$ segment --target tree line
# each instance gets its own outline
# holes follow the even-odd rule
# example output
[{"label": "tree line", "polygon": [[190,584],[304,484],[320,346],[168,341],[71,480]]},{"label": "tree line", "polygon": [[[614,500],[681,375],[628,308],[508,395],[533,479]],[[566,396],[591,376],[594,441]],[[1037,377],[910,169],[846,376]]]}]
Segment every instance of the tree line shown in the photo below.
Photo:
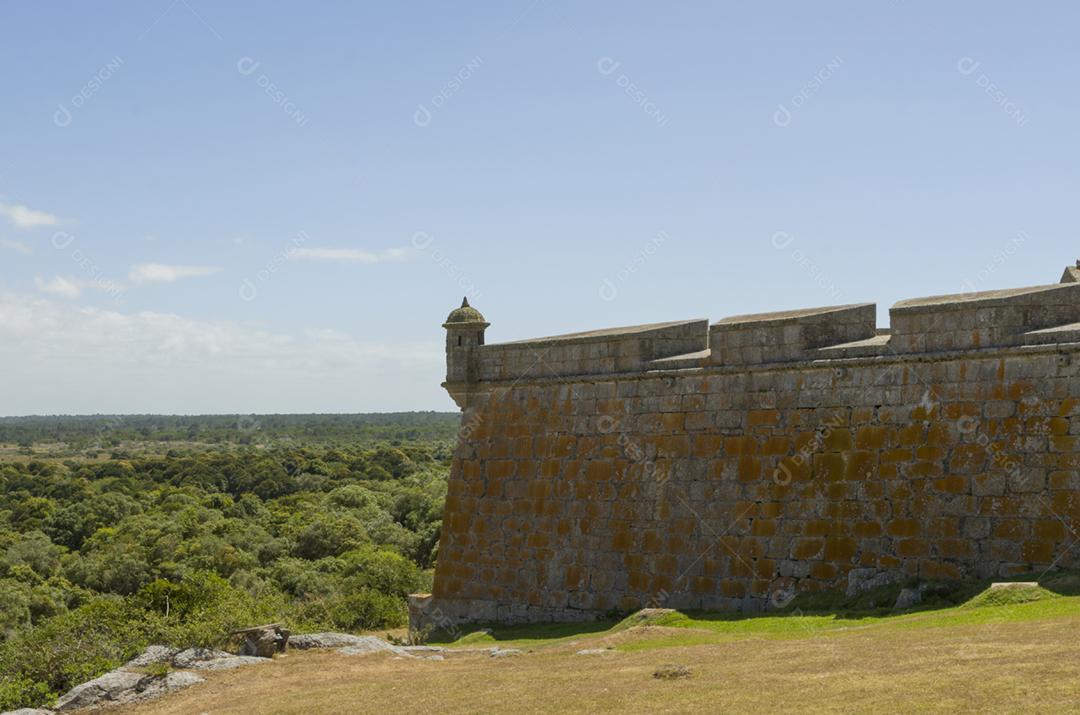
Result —
[{"label": "tree line", "polygon": [[[402,625],[406,618],[405,595],[428,588],[437,548],[456,419],[409,416],[396,426],[392,417],[336,422],[330,416],[258,417],[267,445],[193,448],[184,433],[184,446],[153,453],[126,450],[124,441],[105,457],[52,459],[29,457],[0,465],[0,710],[45,704],[71,686],[122,663],[152,641],[178,646],[220,645],[232,629],[279,620],[298,630],[362,630]],[[36,455],[40,439],[76,439],[101,427],[96,418],[71,424],[62,419],[43,419],[29,430]],[[150,429],[150,435],[186,429],[181,418],[130,419],[129,430]],[[329,423],[352,437],[307,439],[304,430]],[[231,429],[217,418],[195,423],[199,432],[210,435]]]}]

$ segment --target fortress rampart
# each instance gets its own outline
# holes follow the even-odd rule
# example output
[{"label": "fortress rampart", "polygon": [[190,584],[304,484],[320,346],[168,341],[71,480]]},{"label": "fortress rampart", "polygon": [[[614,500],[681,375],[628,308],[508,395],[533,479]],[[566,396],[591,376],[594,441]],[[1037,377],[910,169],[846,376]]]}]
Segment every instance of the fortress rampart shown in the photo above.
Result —
[{"label": "fortress rampart", "polygon": [[693,320],[591,332],[515,343],[484,345],[485,318],[466,304],[447,319],[448,390],[465,412],[449,483],[433,596],[414,600],[414,616],[444,625],[458,621],[580,620],[651,605],[710,610],[761,610],[804,590],[858,590],[905,578],[939,579],[987,578],[1075,565],[1080,502],[1080,268],[1069,268],[1060,284],[903,301],[891,307],[889,330],[877,330],[873,303],[726,318],[715,323]]}]

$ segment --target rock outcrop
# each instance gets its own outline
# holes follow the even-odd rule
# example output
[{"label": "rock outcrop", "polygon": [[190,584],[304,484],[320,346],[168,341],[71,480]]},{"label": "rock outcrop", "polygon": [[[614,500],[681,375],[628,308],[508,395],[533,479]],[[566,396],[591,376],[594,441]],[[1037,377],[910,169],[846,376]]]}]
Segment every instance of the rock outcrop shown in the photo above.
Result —
[{"label": "rock outcrop", "polygon": [[209,670],[223,670],[250,665],[257,665],[270,662],[270,659],[251,656],[241,656],[218,650],[205,648],[192,648],[177,653],[172,660],[173,667],[184,669]]},{"label": "rock outcrop", "polygon": [[[73,688],[58,699],[54,708],[55,712],[66,712],[151,699],[204,681],[203,677],[191,670],[220,670],[271,662],[268,658],[234,655],[224,651],[206,648],[192,648],[181,650],[160,645],[151,645],[140,654],[119,668]],[[147,674],[145,668],[163,663],[176,669],[163,675]],[[20,715],[41,714],[54,712],[49,710],[23,710],[14,712]]]},{"label": "rock outcrop", "polygon": [[[160,645],[152,645],[119,668],[73,688],[59,698],[53,710],[26,708],[1,714],[6,715],[46,715],[148,700],[204,681],[203,677],[193,671],[215,671],[273,662],[271,658],[252,655],[237,655],[217,649],[197,647],[181,650]],[[398,657],[414,659],[441,660],[446,649],[435,646],[398,646],[375,636],[361,636],[339,633],[322,633],[299,635],[289,640],[287,630],[283,639],[277,636],[272,627],[261,627],[240,632],[246,634],[251,633],[267,647],[273,646],[272,655],[285,640],[296,649],[329,648],[342,655],[355,656],[386,652]],[[159,675],[145,672],[148,667],[163,664],[175,670]],[[264,638],[263,630],[272,635]]]},{"label": "rock outcrop", "polygon": [[243,637],[243,643],[240,650],[240,655],[270,658],[276,653],[281,653],[286,650],[291,633],[280,624],[270,624],[237,631],[233,634]]},{"label": "rock outcrop", "polygon": [[56,712],[64,712],[96,707],[108,704],[119,704],[135,702],[158,697],[166,693],[185,688],[203,681],[202,677],[190,672],[171,672],[163,676],[148,675],[143,673],[125,670],[121,668],[77,686],[61,697],[55,705]]},{"label": "rock outcrop", "polygon": [[349,634],[326,632],[309,634],[302,634],[294,636],[290,639],[289,644],[292,648],[303,650],[315,648],[335,648],[362,645],[373,637],[367,636],[358,636]]}]

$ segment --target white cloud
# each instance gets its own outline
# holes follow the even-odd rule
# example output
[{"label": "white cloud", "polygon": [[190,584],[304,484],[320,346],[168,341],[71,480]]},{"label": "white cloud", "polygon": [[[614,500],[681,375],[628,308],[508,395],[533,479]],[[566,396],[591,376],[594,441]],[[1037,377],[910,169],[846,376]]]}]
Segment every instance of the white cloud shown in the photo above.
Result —
[{"label": "white cloud", "polygon": [[129,279],[136,284],[149,283],[171,283],[183,278],[208,276],[219,272],[222,268],[209,266],[195,266],[152,264],[140,264],[132,267],[129,273]]},{"label": "white cloud", "polygon": [[92,281],[86,281],[75,278],[57,276],[48,281],[38,277],[34,277],[35,285],[40,292],[70,298],[78,298],[84,289],[90,289],[108,293],[117,298],[125,289],[121,284],[107,279],[99,279]]},{"label": "white cloud", "polygon": [[75,281],[58,276],[47,281],[35,276],[35,284],[38,290],[44,293],[52,294],[70,298],[75,298],[79,296],[81,292],[81,286]]},{"label": "white cloud", "polygon": [[0,203],[0,215],[5,216],[16,228],[29,229],[44,226],[53,226],[60,223],[60,219],[56,216],[43,211],[35,210],[23,205]]},{"label": "white cloud", "polygon": [[32,253],[32,248],[27,244],[17,241],[0,238],[0,247],[7,248],[23,254],[28,255]]},{"label": "white cloud", "polygon": [[383,262],[404,260],[410,254],[407,249],[396,248],[373,252],[361,249],[339,248],[297,248],[289,252],[290,258],[317,260],[327,260],[342,263],[363,263],[370,264]]},{"label": "white cloud", "polygon": [[45,297],[0,292],[0,414],[167,412],[171,413],[330,412],[454,408],[438,387],[445,367],[441,342],[406,343],[362,342],[336,331],[312,331],[293,336],[226,321],[200,321],[174,314],[145,311],[129,313],[82,306]]}]

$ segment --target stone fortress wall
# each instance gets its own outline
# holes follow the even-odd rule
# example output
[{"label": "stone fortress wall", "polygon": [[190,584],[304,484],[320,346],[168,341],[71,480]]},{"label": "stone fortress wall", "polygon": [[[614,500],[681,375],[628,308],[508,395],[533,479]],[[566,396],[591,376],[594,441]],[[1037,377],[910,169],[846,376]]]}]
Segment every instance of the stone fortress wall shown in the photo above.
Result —
[{"label": "stone fortress wall", "polygon": [[806,590],[849,591],[897,580],[987,578],[1076,565],[1077,528],[1080,524],[1080,268],[1069,268],[1060,284],[903,301],[891,308],[889,330],[876,329],[874,304],[846,306],[632,327],[497,345],[484,345],[484,317],[466,304],[447,320],[447,388],[465,412],[450,479],[433,595],[413,599],[414,617],[426,622],[580,620],[651,605],[706,610],[761,610]]}]

